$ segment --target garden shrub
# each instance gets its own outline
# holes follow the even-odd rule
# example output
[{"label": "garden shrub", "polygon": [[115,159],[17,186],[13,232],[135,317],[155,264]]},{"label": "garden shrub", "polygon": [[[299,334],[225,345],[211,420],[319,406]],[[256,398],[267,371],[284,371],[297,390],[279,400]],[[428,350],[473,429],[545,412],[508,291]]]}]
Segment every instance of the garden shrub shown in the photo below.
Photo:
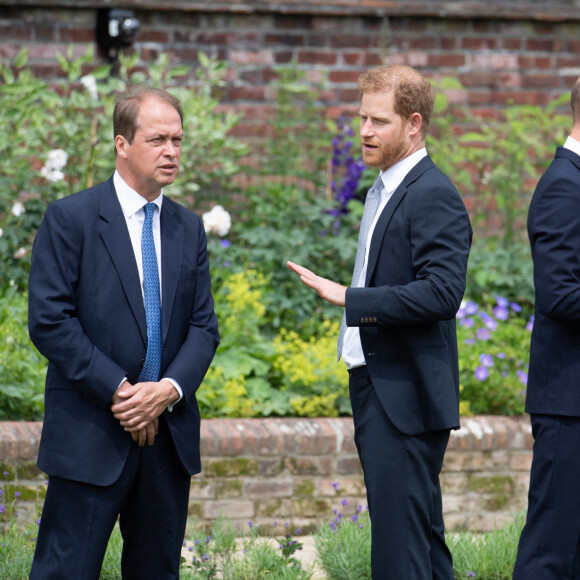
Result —
[{"label": "garden shrub", "polygon": [[482,414],[515,415],[522,414],[524,410],[530,342],[533,319],[524,315],[519,304],[509,301],[503,297],[498,297],[492,308],[469,301],[464,302],[457,315],[458,322],[457,327],[461,392],[464,414]]},{"label": "garden shrub", "polygon": [[42,418],[44,410],[44,382],[46,371],[46,360],[30,342],[28,335],[27,318],[27,295],[18,292],[13,286],[4,293],[0,293],[0,420],[38,420]]}]

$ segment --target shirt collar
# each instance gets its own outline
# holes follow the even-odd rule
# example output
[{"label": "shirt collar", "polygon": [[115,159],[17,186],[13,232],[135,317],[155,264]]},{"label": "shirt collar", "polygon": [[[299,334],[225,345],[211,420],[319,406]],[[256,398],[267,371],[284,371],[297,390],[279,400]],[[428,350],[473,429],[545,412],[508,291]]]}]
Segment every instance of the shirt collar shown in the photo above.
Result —
[{"label": "shirt collar", "polygon": [[580,156],[580,142],[570,136],[569,135],[564,145],[564,148],[568,149]]},{"label": "shirt collar", "polygon": [[[125,182],[117,171],[115,171],[113,178],[115,189],[125,218],[129,218],[139,211],[148,203],[146,199],[139,194]],[[157,206],[160,213],[163,199],[163,190],[161,190],[161,194],[153,201]]]},{"label": "shirt collar", "polygon": [[423,147],[407,157],[406,157],[380,174],[387,194],[393,192],[401,183],[407,174],[412,170],[414,166],[418,164],[420,160],[427,156],[427,151],[425,147]]}]

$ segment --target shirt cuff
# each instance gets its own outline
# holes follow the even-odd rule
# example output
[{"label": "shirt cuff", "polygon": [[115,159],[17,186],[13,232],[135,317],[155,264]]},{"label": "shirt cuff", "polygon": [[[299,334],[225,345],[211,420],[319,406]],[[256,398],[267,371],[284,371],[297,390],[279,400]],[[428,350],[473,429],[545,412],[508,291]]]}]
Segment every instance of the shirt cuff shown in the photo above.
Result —
[{"label": "shirt cuff", "polygon": [[162,380],[166,380],[172,384],[176,390],[178,392],[179,396],[178,400],[168,405],[167,410],[170,412],[172,412],[175,405],[176,405],[182,400],[183,396],[183,391],[178,382],[171,378],[165,377],[164,376]]}]

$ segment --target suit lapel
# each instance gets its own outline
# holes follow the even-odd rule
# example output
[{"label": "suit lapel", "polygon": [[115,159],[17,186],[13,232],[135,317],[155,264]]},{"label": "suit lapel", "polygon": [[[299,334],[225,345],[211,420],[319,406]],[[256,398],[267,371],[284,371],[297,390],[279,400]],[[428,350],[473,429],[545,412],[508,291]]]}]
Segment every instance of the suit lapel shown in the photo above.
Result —
[{"label": "suit lapel", "polygon": [[164,198],[162,206],[161,215],[162,291],[162,338],[164,342],[169,326],[178,282],[181,269],[184,239],[184,232],[183,225],[176,212],[172,202],[168,198]]},{"label": "suit lapel", "polygon": [[139,327],[143,339],[145,343],[147,335],[145,311],[137,266],[126,222],[114,188],[112,177],[105,184],[101,191],[100,212],[100,217],[102,221],[101,237],[109,253],[122,285],[125,294]]},{"label": "suit lapel", "polygon": [[365,285],[368,286],[377,263],[380,248],[382,244],[384,237],[394,213],[406,194],[408,186],[415,181],[428,169],[435,166],[429,155],[427,155],[406,175],[402,182],[393,194],[385,206],[377,222],[373,233],[369,250],[368,264],[366,274]]}]

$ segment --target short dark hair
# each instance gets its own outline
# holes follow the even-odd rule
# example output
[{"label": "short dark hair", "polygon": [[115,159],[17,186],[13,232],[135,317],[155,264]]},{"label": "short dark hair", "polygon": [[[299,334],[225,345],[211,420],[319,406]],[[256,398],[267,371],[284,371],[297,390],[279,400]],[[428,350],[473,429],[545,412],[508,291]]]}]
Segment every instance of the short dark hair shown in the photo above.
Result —
[{"label": "short dark hair", "polygon": [[429,126],[434,105],[434,93],[430,82],[412,67],[394,64],[375,68],[361,74],[359,78],[359,88],[361,97],[366,92],[387,92],[392,90],[394,94],[394,111],[407,121],[415,111],[420,114],[422,118],[421,134],[425,136]]},{"label": "short dark hair", "polygon": [[145,99],[149,98],[156,98],[164,101],[171,105],[178,113],[180,117],[182,126],[183,126],[183,112],[181,104],[179,100],[165,90],[149,87],[140,86],[131,88],[116,104],[113,115],[113,121],[114,139],[118,135],[125,137],[129,143],[132,143],[137,129],[137,120],[140,106]]}]

